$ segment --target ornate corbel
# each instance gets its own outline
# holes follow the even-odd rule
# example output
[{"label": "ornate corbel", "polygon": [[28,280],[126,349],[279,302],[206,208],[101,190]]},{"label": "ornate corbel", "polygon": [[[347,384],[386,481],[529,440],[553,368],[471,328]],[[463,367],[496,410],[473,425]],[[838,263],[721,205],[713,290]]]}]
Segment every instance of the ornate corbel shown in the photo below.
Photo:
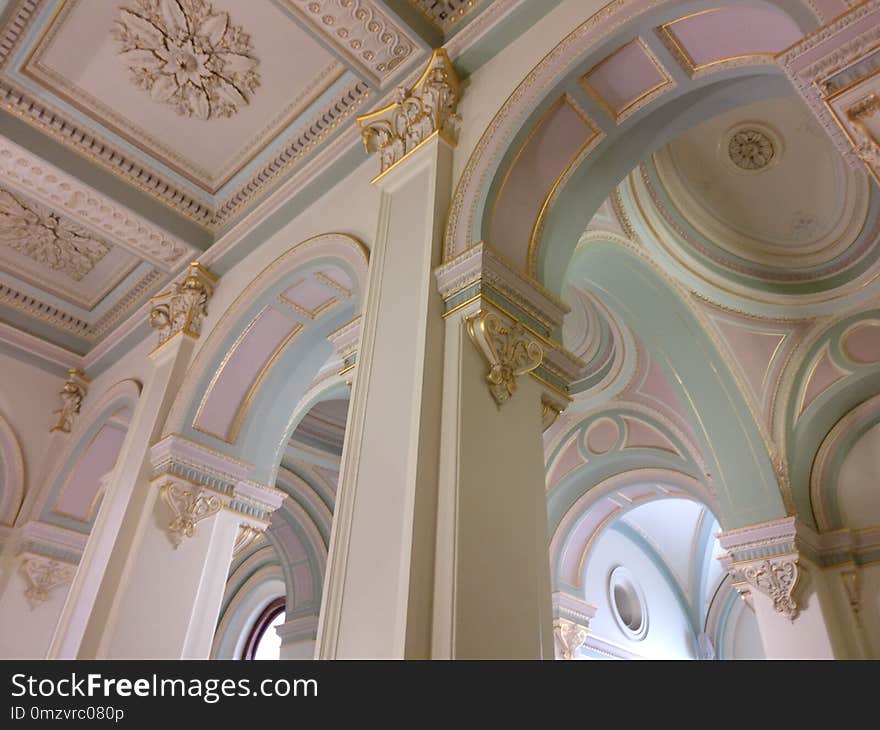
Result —
[{"label": "ornate corbel", "polygon": [[515,321],[508,325],[499,315],[489,311],[480,311],[465,320],[469,336],[487,361],[489,368],[486,378],[492,396],[500,407],[514,395],[517,389],[516,378],[531,372],[541,365],[543,358],[543,350],[538,341],[528,336],[523,325]]},{"label": "ornate corbel", "polygon": [[571,620],[560,617],[554,618],[553,628],[556,658],[562,660],[572,660],[578,650],[584,643],[588,634],[587,628]]},{"label": "ornate corbel", "polygon": [[241,523],[239,527],[233,549],[233,556],[236,556],[245,550],[256,540],[262,535],[265,531],[247,523]]},{"label": "ornate corbel", "polygon": [[181,544],[184,538],[190,538],[194,536],[197,523],[219,512],[222,506],[221,498],[216,495],[205,496],[208,490],[198,486],[185,486],[175,481],[166,481],[160,488],[160,493],[163,500],[170,508],[174,516],[168,527],[169,535],[176,549]]},{"label": "ornate corbel", "polygon": [[51,591],[55,588],[71,580],[75,571],[75,566],[60,562],[44,557],[31,556],[24,558],[20,566],[20,571],[27,583],[25,595],[33,609],[47,600]]},{"label": "ornate corbel", "polygon": [[365,148],[369,154],[378,153],[380,160],[380,173],[383,173],[424,142],[436,134],[441,136],[453,147],[457,142],[460,123],[457,107],[460,96],[460,80],[443,48],[434,51],[425,71],[411,89],[397,87],[393,103],[383,108],[357,118]]},{"label": "ornate corbel", "polygon": [[149,319],[150,326],[159,332],[159,347],[178,333],[183,332],[195,338],[199,338],[202,320],[207,314],[207,302],[211,298],[218,278],[198,262],[191,262],[183,279],[172,286],[171,290],[150,299],[152,306]]},{"label": "ornate corbel", "polygon": [[69,433],[72,428],[74,417],[79,414],[82,402],[87,394],[90,380],[79,369],[68,369],[68,378],[59,394],[62,401],[62,407],[54,411],[58,416],[58,420],[49,432],[59,431]]},{"label": "ornate corbel", "polygon": [[857,568],[850,568],[845,570],[841,571],[840,576],[844,586],[849,604],[854,616],[857,625],[861,626],[860,612],[861,608],[861,584],[859,572]]},{"label": "ornate corbel", "polygon": [[767,559],[757,563],[743,567],[741,571],[744,578],[753,587],[771,599],[774,610],[792,621],[796,618],[799,608],[794,598],[794,594],[799,578],[799,568],[797,559],[788,557]]}]

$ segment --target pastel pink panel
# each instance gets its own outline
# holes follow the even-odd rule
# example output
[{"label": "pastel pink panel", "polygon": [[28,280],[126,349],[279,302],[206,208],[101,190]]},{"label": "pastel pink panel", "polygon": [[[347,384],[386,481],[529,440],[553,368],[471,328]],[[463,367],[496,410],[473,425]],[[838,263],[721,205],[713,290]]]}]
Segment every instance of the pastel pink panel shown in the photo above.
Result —
[{"label": "pastel pink panel", "polygon": [[555,485],[560,479],[582,463],[584,462],[578,447],[577,438],[573,438],[565,448],[557,459],[552,475],[548,481],[550,486]]},{"label": "pastel pink panel", "polygon": [[609,419],[601,418],[596,421],[590,428],[586,436],[586,443],[589,450],[596,454],[603,454],[613,448],[617,441],[619,436],[619,429],[615,422]]},{"label": "pastel pink panel", "polygon": [[644,94],[664,83],[667,79],[638,41],[632,41],[615,52],[589,72],[585,78],[594,91],[599,94],[616,114],[620,113],[628,106]]},{"label": "pastel pink panel", "polygon": [[880,362],[880,324],[874,322],[860,325],[851,330],[844,338],[843,348],[848,357],[859,364],[868,364]]},{"label": "pastel pink panel", "polygon": [[846,375],[830,358],[827,351],[824,351],[814,367],[804,395],[801,411],[802,412],[818,397],[828,388]]},{"label": "pastel pink panel", "polygon": [[311,313],[316,311],[330,300],[334,298],[334,293],[329,289],[312,278],[308,278],[295,284],[283,292],[283,297]]},{"label": "pastel pink panel", "polygon": [[297,606],[311,602],[314,596],[313,583],[311,569],[309,563],[302,562],[292,567],[294,586],[294,593]]},{"label": "pastel pink panel", "polygon": [[803,35],[793,20],[785,15],[770,10],[751,7],[722,7],[677,21],[667,26],[698,67],[733,56],[777,53],[800,39]]},{"label": "pastel pink panel", "polygon": [[208,395],[195,424],[197,428],[222,438],[227,438],[234,418],[250,388],[278,347],[299,325],[279,311],[269,308],[260,314],[227,362],[221,374]]},{"label": "pastel pink panel", "polygon": [[786,335],[781,333],[760,332],[719,320],[716,323],[736,357],[756,397],[762,400],[764,391],[765,381],[775,355],[779,351],[779,346]]},{"label": "pastel pink panel", "polygon": [[627,426],[627,436],[626,447],[641,448],[652,448],[677,453],[675,446],[669,441],[667,437],[652,427],[641,421],[625,417],[624,420]]},{"label": "pastel pink panel", "polygon": [[353,285],[351,279],[347,273],[340,268],[335,266],[329,266],[320,270],[322,271],[319,272],[343,288],[352,291],[353,289]]},{"label": "pastel pink panel", "polygon": [[594,135],[594,129],[567,103],[558,103],[545,117],[517,158],[499,195],[490,227],[490,242],[498,251],[507,256],[515,263],[525,268],[524,254],[527,250],[530,237],[545,199],[556,181],[579,151]]},{"label": "pastel pink panel", "polygon": [[125,431],[110,425],[104,425],[99,431],[76,463],[65,486],[55,503],[54,511],[87,522],[95,515],[88,514],[100,486],[100,479],[113,468],[125,436]]}]

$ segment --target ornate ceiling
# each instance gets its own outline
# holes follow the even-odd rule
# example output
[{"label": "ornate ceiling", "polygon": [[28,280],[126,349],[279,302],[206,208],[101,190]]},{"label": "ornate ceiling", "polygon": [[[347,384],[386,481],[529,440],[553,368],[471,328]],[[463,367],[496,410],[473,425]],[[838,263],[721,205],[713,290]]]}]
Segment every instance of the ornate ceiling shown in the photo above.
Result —
[{"label": "ornate ceiling", "polygon": [[[108,346],[101,343],[192,260],[291,178],[297,178],[296,193],[317,182],[315,172],[324,170],[360,145],[353,117],[377,104],[420,71],[431,49],[461,30],[490,4],[482,0],[262,0],[246,3],[229,0],[14,0],[0,13],[0,319],[7,344],[36,348],[64,367],[81,364],[76,357],[97,358]],[[490,26],[518,11],[513,2],[486,15]],[[470,41],[459,36],[454,54],[468,49]]]}]

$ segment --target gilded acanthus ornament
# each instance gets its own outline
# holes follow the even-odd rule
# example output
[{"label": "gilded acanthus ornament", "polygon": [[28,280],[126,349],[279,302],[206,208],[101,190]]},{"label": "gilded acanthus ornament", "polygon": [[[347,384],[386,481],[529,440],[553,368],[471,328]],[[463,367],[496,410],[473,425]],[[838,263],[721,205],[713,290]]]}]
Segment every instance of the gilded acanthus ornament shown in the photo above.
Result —
[{"label": "gilded acanthus ornament", "polygon": [[242,106],[249,104],[250,96],[259,85],[261,79],[255,69],[259,61],[252,56],[253,50],[249,35],[239,26],[232,25],[227,13],[214,11],[212,5],[204,0],[135,0],[133,8],[120,8],[120,15],[110,32],[120,48],[118,57],[128,67],[132,82],[149,93],[153,100],[171,105],[178,114],[204,119],[233,116]]},{"label": "gilded acanthus ornament", "polygon": [[379,153],[381,173],[385,171],[434,134],[438,133],[453,145],[457,142],[460,120],[456,110],[459,99],[459,79],[445,51],[440,49],[434,51],[427,68],[413,87],[408,90],[403,87],[397,87],[393,103],[375,112],[357,117],[357,121],[362,130],[362,137],[367,153]]},{"label": "gilded acanthus ornament", "polygon": [[26,581],[27,585],[25,595],[33,609],[47,600],[51,590],[71,580],[75,570],[72,565],[41,557],[25,557],[21,563],[20,570]]},{"label": "gilded acanthus ornament", "polygon": [[53,412],[58,414],[58,420],[49,432],[60,431],[67,434],[71,431],[74,418],[80,411],[82,402],[87,394],[89,379],[80,371],[76,369],[68,369],[68,378],[59,394],[62,401],[62,407]]},{"label": "gilded acanthus ornament", "polygon": [[173,336],[183,332],[197,338],[200,333],[202,319],[207,315],[207,303],[212,295],[217,278],[197,262],[192,262],[183,280],[174,284],[170,291],[158,296],[151,298],[152,307],[149,320],[151,326],[159,332],[159,345],[163,344]]},{"label": "gilded acanthus ornament", "polygon": [[748,583],[767,596],[772,600],[774,610],[792,621],[796,618],[799,609],[793,596],[799,576],[799,569],[796,561],[789,559],[769,559],[754,565],[745,566],[742,570],[742,574]]},{"label": "gilded acanthus ornament", "polygon": [[55,271],[61,272],[78,283],[110,252],[111,246],[98,238],[85,228],[41,205],[21,200],[8,191],[0,188],[0,243]]},{"label": "gilded acanthus ornament", "polygon": [[587,628],[568,619],[559,617],[554,619],[553,628],[556,658],[563,660],[569,660],[573,659],[577,651],[585,642],[588,632]]},{"label": "gilded acanthus ornament", "polygon": [[537,341],[528,337],[524,327],[518,322],[507,324],[493,312],[482,311],[466,319],[468,334],[489,363],[489,371],[486,377],[490,391],[497,404],[501,406],[516,393],[516,378],[533,371],[541,365],[543,358],[543,350]]},{"label": "gilded acanthus ornament", "polygon": [[168,526],[169,535],[176,549],[185,538],[190,538],[194,536],[197,523],[217,513],[222,508],[222,502],[217,495],[205,496],[206,489],[198,487],[186,487],[170,480],[160,487],[161,497],[173,512],[174,517]]}]

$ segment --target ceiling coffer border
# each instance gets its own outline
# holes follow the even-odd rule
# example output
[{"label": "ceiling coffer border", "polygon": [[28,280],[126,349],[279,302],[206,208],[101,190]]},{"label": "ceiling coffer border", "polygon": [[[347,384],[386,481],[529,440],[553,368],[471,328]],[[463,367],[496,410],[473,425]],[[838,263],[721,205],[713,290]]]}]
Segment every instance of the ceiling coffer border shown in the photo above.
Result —
[{"label": "ceiling coffer border", "polygon": [[[266,192],[269,184],[309,152],[358,107],[370,94],[369,84],[356,80],[319,112],[269,161],[245,182],[237,186],[220,204],[215,206],[182,189],[151,166],[122,153],[96,131],[73,124],[60,111],[37,99],[7,80],[0,80],[0,101],[10,112],[163,203],[212,233],[228,223],[234,214]],[[0,34],[0,71],[4,67],[35,16],[42,0],[22,0]]]}]

